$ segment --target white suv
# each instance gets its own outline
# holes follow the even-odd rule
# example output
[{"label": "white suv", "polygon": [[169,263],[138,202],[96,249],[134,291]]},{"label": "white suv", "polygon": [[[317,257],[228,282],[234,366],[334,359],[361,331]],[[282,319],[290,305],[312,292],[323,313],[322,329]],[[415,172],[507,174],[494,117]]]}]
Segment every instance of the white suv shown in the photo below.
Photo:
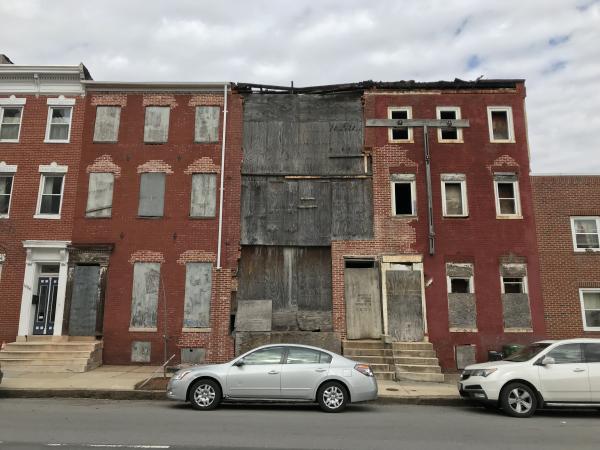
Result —
[{"label": "white suv", "polygon": [[465,367],[458,385],[461,396],[501,407],[504,412],[515,417],[529,417],[539,408],[546,406],[594,406],[600,408],[600,339],[586,339],[582,338],[556,341],[547,340],[533,343],[503,360],[472,365]]}]

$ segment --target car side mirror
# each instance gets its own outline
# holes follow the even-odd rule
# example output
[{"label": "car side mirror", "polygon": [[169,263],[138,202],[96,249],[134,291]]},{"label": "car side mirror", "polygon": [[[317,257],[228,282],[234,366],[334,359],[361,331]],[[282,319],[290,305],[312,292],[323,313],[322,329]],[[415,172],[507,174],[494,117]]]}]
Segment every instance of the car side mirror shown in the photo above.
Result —
[{"label": "car side mirror", "polygon": [[553,357],[545,356],[541,361],[540,365],[544,366],[549,365],[555,364],[555,360]]},{"label": "car side mirror", "polygon": [[233,364],[233,366],[240,367],[244,365],[245,363],[244,364],[244,359],[242,358],[238,360]]}]

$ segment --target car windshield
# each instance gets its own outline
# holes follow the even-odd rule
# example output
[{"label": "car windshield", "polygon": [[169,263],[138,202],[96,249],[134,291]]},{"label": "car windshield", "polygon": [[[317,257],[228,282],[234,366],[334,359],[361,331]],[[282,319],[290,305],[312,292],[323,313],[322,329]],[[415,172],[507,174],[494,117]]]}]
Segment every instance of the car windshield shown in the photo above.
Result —
[{"label": "car windshield", "polygon": [[550,343],[533,343],[516,352],[512,354],[508,357],[504,359],[505,361],[520,362],[524,362],[529,360],[533,358],[550,345]]}]

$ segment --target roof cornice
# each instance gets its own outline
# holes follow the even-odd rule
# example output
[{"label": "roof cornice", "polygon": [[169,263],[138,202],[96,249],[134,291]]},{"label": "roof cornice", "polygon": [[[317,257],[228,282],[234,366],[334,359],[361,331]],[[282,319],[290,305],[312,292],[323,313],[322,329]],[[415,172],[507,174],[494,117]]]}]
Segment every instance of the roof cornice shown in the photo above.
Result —
[{"label": "roof cornice", "polygon": [[222,92],[225,85],[230,89],[231,82],[143,82],[99,81],[82,81],[86,91],[107,91],[130,92],[145,92],[150,91],[154,92],[158,91],[163,92],[179,92],[202,91],[215,91]]}]

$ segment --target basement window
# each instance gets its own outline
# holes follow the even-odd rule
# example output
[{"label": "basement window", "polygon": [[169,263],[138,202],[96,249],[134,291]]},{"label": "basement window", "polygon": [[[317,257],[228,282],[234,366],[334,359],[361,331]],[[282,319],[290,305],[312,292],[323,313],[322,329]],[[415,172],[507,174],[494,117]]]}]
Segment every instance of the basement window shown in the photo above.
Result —
[{"label": "basement window", "polygon": [[600,226],[600,217],[571,217],[571,224],[574,250],[579,252],[586,251],[600,251],[600,238],[599,234]]},{"label": "basement window", "polygon": [[489,128],[490,142],[495,143],[515,143],[514,134],[512,112],[512,107],[494,106],[492,107],[488,107],[488,124]]},{"label": "basement window", "polygon": [[414,216],[416,208],[416,193],[415,180],[410,181],[402,181],[392,182],[392,214],[395,216]]},{"label": "basement window", "polygon": [[[388,136],[389,142],[413,142],[413,129],[409,127],[396,127],[394,128],[388,128]],[[405,119],[412,119],[412,107],[388,107],[388,119],[396,119],[400,120]]]},{"label": "basement window", "polygon": [[19,140],[21,120],[23,108],[21,107],[0,107],[0,142],[18,142]]},{"label": "basement window", "polygon": [[[462,134],[462,130],[459,128],[450,127],[452,128],[438,128],[438,141],[441,143],[459,143],[463,141]],[[461,119],[460,107],[437,107],[436,109],[437,119],[444,120],[452,120]]]}]

